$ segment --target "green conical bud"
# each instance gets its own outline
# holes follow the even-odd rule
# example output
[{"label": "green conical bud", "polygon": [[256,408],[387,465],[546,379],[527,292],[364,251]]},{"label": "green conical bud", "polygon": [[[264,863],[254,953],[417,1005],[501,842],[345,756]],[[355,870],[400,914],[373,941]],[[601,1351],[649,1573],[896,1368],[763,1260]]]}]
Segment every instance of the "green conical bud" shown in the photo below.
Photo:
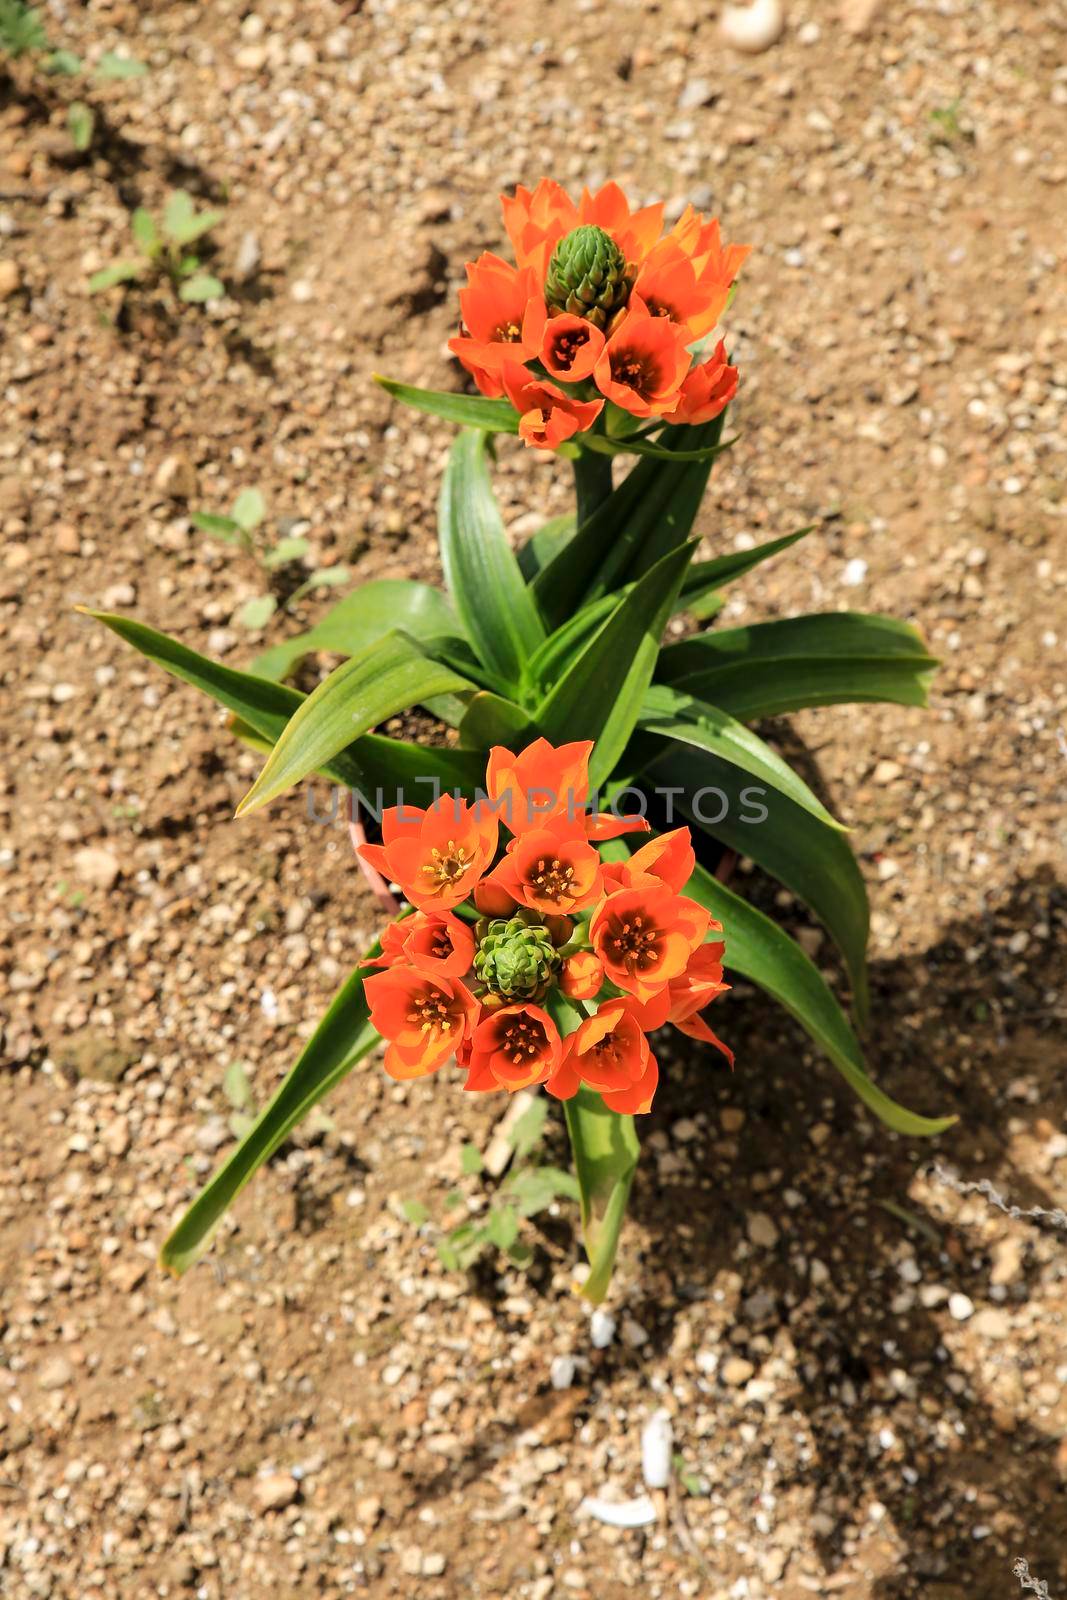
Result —
[{"label": "green conical bud", "polygon": [[603,329],[613,316],[627,304],[636,275],[636,269],[628,265],[620,249],[607,232],[595,225],[581,225],[559,241],[550,260],[546,275],[545,298],[550,312],[565,312],[582,317]]},{"label": "green conical bud", "polygon": [[475,956],[474,965],[475,976],[490,991],[509,1001],[538,1000],[544,997],[561,962],[548,930],[544,926],[530,925],[521,913],[509,919],[490,920]]}]

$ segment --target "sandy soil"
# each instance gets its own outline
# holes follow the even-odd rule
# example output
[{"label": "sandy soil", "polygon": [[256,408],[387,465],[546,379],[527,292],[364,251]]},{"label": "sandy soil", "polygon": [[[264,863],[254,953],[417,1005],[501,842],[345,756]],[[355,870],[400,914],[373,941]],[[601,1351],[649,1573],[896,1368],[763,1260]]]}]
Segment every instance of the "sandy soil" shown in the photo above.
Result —
[{"label": "sandy soil", "polygon": [[[71,83],[18,64],[0,80],[0,742],[0,1058],[5,1106],[0,1167],[0,1592],[16,1597],[401,1595],[611,1600],[625,1592],[754,1600],[837,1593],[860,1600],[1005,1600],[1020,1556],[1053,1597],[1067,1595],[1067,1235],[948,1185],[931,1161],[1023,1208],[1061,1206],[1065,1187],[1067,559],[1062,494],[1067,366],[1063,241],[1067,18],[1061,0],[849,4],[850,33],[829,1],[792,4],[783,39],[754,59],[723,49],[713,5],[686,0],[396,0],[63,6],[43,6],[53,40],[86,56],[126,48],[152,68],[138,81]],[[872,707],[804,714],[771,732],[800,750],[854,832],[874,901],[872,1071],[915,1108],[961,1114],[935,1151],[875,1127],[787,1018],[740,985],[717,1018],[739,1059],[733,1076],[676,1053],[651,1119],[603,1350],[569,1284],[579,1248],[568,1206],[529,1231],[529,1271],[486,1260],[469,1281],[440,1267],[433,1242],[450,1190],[483,1207],[487,1184],[459,1173],[463,1144],[485,1146],[500,1106],[465,1103],[452,1078],[398,1088],[369,1063],[242,1197],[211,1255],[178,1285],[156,1272],[158,1241],[231,1140],[224,1073],[240,1061],[261,1104],[376,925],[342,830],[310,825],[297,795],[240,825],[229,819],[256,766],[209,707],[72,613],[79,600],[132,612],[237,665],[261,646],[234,618],[263,582],[253,562],[190,528],[190,509],[224,511],[242,486],[264,491],[273,529],[308,523],[309,566],[436,579],[433,503],[451,431],[391,405],[370,374],[455,387],[446,351],[464,259],[502,244],[496,192],[548,172],[575,186],[615,175],[638,196],[711,207],[755,252],[730,315],[741,441],[717,468],[700,525],[709,554],[816,522],[803,546],[736,587],[730,620],[854,605],[913,618],[944,661],[929,713]],[[87,274],[127,250],[127,213],[181,185],[223,209],[215,266],[231,289],[221,306],[175,312],[162,297],[88,298]],[[578,1510],[584,1494],[641,1489],[640,1428],[664,1406],[687,1474],[643,1532],[612,1531]],[[567,503],[565,470],[504,442],[497,481],[516,536]],[[832,955],[797,905],[750,880],[836,978]],[[71,154],[65,115],[76,94],[94,106],[98,135],[87,158]],[[272,641],[329,605],[320,594],[265,631]],[[557,1356],[576,1358],[570,1387],[549,1383]],[[431,1213],[420,1232],[402,1214],[414,1199]],[[540,1159],[564,1158],[554,1125]]]}]

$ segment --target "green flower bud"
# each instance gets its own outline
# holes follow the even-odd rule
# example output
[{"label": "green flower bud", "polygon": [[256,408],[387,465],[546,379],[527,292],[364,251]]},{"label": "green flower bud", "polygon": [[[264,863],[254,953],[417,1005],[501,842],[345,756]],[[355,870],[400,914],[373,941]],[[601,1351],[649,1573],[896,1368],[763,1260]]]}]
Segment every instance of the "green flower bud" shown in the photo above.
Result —
[{"label": "green flower bud", "polygon": [[545,926],[530,924],[523,913],[508,919],[495,919],[490,921],[477,950],[474,962],[475,977],[491,992],[509,1001],[529,1000],[536,1001],[543,998],[561,964],[560,957]]},{"label": "green flower bud", "polygon": [[620,249],[607,232],[595,225],[581,225],[559,241],[550,260],[546,276],[545,297],[549,312],[565,312],[581,317],[602,329],[627,304],[636,276],[636,269],[628,265]]}]

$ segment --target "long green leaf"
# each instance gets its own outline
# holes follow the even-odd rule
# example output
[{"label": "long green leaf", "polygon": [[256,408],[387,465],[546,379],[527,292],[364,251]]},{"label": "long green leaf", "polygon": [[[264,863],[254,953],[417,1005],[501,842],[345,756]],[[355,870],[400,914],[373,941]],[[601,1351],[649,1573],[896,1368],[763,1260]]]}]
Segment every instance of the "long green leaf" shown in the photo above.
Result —
[{"label": "long green leaf", "polygon": [[590,778],[594,790],[607,779],[630,738],[654,670],[662,634],[696,542],[667,554],[619,603],[611,615],[554,685],[536,713],[534,721],[545,736],[556,742],[585,738],[597,741],[590,762]]},{"label": "long green leaf", "polygon": [[440,548],[446,583],[466,633],[484,664],[513,687],[520,682],[524,663],[545,637],[545,629],[509,544],[493,491],[485,458],[485,435],[467,430],[459,435],[452,449],[442,485],[440,504]]},{"label": "long green leaf", "polygon": [[628,442],[593,433],[588,433],[583,436],[582,448],[611,457],[626,454],[631,454],[663,461],[694,462],[709,462],[736,443],[736,436],[726,442],[701,449],[670,449],[645,439],[632,439]]},{"label": "long green leaf", "polygon": [[[287,1077],[241,1142],[218,1169],[165,1242],[161,1254],[161,1264],[176,1275],[184,1273],[202,1254],[218,1221],[253,1175],[274,1153],[303,1118],[378,1042],[379,1036],[370,1023],[363,981],[376,970],[365,964],[357,968],[342,987]],[[380,952],[376,945],[367,959]]]},{"label": "long green leaf", "polygon": [[258,676],[282,679],[303,656],[319,651],[350,655],[399,628],[424,644],[437,637],[459,636],[461,627],[443,593],[429,584],[410,580],[384,579],[366,584],[347,595],[318,620],[313,627],[259,654],[251,668]]},{"label": "long green leaf", "polygon": [[662,684],[653,684],[646,693],[639,720],[639,728],[716,755],[779,791],[827,826],[846,832],[793,768],[759,736],[723,711],[685,692]]},{"label": "long green leaf", "polygon": [[842,612],[817,614],[730,630],[714,630],[663,649],[657,671],[658,680],[684,689],[745,721],[813,706],[864,701],[886,701],[919,707],[927,704],[927,689],[938,660],[928,655],[920,635],[909,625],[884,615]]},{"label": "long green leaf", "polygon": [[813,524],[789,535],[747,549],[734,552],[708,560],[694,563],[687,574],[679,600],[679,610],[686,610],[699,617],[708,615],[709,601],[715,602],[714,609],[718,609],[718,592],[722,586],[745,575],[759,565],[790,547],[815,529]]},{"label": "long green leaf", "polygon": [[393,397],[416,409],[465,426],[491,432],[518,433],[519,415],[507,400],[427,390],[403,384],[376,374],[375,381]]},{"label": "long green leaf", "polygon": [[682,745],[669,738],[646,771],[658,786],[679,790],[679,810],[706,833],[754,861],[804,901],[825,925],[846,958],[858,1017],[865,1019],[868,1008],[866,949],[869,926],[869,909],[864,881],[846,837],[770,783],[752,784],[749,771],[705,748]]},{"label": "long green leaf", "polygon": [[284,729],[259,776],[237,809],[239,816],[255,811],[314,771],[319,770],[347,746],[391,715],[435,696],[473,690],[471,683],[423,655],[411,641],[398,634],[386,636],[340,665],[305,699]]},{"label": "long green leaf", "polygon": [[820,973],[798,945],[773,922],[698,866],[685,891],[724,924],[726,945],[725,965],[758,985],[789,1011],[828,1056],[860,1098],[888,1127],[906,1135],[935,1136],[958,1120],[954,1116],[931,1119],[912,1113],[885,1094],[868,1076],[856,1037]]},{"label": "long green leaf", "polygon": [[569,543],[577,530],[577,521],[574,513],[566,513],[548,520],[528,539],[518,552],[517,557],[522,574],[527,583],[532,583],[537,576]]},{"label": "long green leaf", "polygon": [[616,588],[629,558],[661,512],[666,498],[667,469],[659,462],[641,461],[539,572],[531,585],[541,613],[550,628],[558,627],[574,615],[584,598],[590,598],[594,584],[602,594]]},{"label": "long green leaf", "polygon": [[458,730],[462,744],[469,748],[485,751],[497,744],[521,746],[530,730],[531,719],[529,713],[511,701],[489,692],[480,692],[470,699]]}]

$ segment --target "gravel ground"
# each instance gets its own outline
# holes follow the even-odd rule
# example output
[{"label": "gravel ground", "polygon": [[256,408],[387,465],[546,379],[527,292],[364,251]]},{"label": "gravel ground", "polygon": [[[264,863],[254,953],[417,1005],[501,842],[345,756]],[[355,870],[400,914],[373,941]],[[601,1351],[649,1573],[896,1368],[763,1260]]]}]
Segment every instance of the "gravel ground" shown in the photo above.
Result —
[{"label": "gravel ground", "polygon": [[[85,55],[126,48],[152,68],[138,81],[70,83],[17,64],[0,82],[0,675],[1,1058],[5,1096],[0,1173],[0,1592],[18,1597],[399,1595],[611,1600],[623,1593],[773,1600],[840,1592],[851,1600],[1005,1600],[1020,1556],[1055,1599],[1067,1595],[1067,1235],[1054,1218],[1014,1218],[967,1184],[989,1179],[1009,1207],[1055,1209],[1065,1189],[1067,561],[1062,493],[1067,362],[1063,242],[1067,17],[1061,0],[908,3],[792,4],[779,42],[754,58],[724,48],[713,5],[684,0],[373,0],[190,5],[48,1],[52,40]],[[531,1268],[446,1273],[433,1246],[449,1193],[484,1209],[487,1183],[460,1170],[463,1144],[487,1145],[500,1105],[466,1103],[450,1080],[393,1086],[371,1062],[242,1197],[211,1255],[178,1285],[153,1265],[160,1238],[233,1137],[224,1074],[240,1061],[261,1104],[376,925],[342,830],[310,825],[296,796],[239,825],[229,819],[256,766],[207,706],[71,612],[79,600],[135,613],[238,665],[261,644],[235,618],[264,582],[253,561],[191,529],[190,508],[224,511],[242,486],[264,491],[272,529],[308,524],[308,567],[436,578],[433,502],[451,431],[392,406],[370,374],[455,387],[446,351],[464,259],[502,243],[496,192],[546,173],[718,209],[727,235],[756,245],[728,322],[742,377],[738,446],[718,465],[700,526],[710,554],[815,522],[809,540],[735,589],[730,621],[854,605],[913,618],[944,661],[929,712],[864,707],[800,715],[776,729],[852,826],[874,903],[872,1069],[894,1095],[962,1120],[933,1150],[875,1127],[789,1021],[742,984],[717,1019],[739,1058],[734,1076],[675,1054],[651,1118],[603,1348],[570,1285],[578,1248],[569,1206],[529,1228]],[[181,185],[223,209],[216,267],[231,289],[221,305],[175,313],[160,295],[89,299],[86,276],[127,249],[127,213]],[[657,1408],[669,1412],[684,1474],[640,1531],[602,1526],[580,1502],[641,1491],[641,1429]],[[564,471],[502,442],[498,486],[517,535],[567,503]],[[97,112],[94,149],[76,158],[64,128],[75,94]],[[776,909],[837,980],[832,953],[786,895]],[[320,594],[296,605],[304,625],[330,602]],[[564,1158],[551,1125],[541,1160]]]}]

